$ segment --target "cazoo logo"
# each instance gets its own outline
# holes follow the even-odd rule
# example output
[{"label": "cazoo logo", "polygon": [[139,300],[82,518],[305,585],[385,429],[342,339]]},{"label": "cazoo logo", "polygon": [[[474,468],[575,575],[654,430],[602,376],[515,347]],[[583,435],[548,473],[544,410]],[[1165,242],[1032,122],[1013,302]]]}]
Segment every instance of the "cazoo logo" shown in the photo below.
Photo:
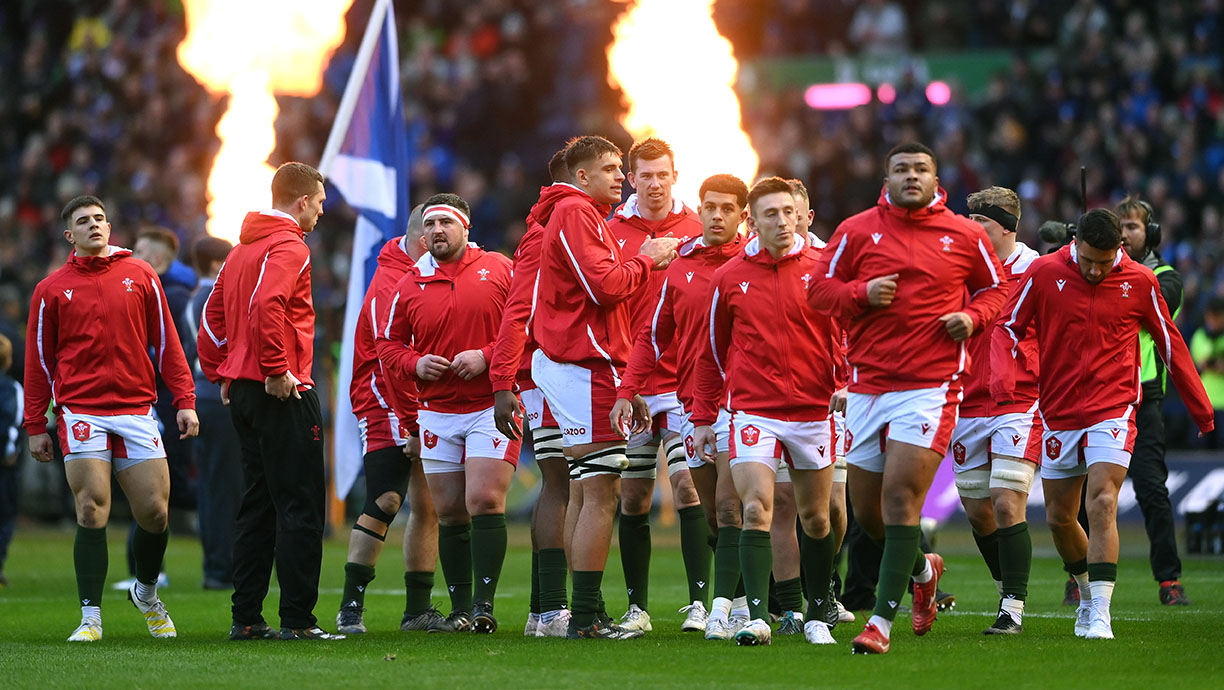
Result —
[{"label": "cazoo logo", "polygon": [[527,415],[527,419],[533,422],[538,421],[541,415],[539,412],[529,412]]},{"label": "cazoo logo", "polygon": [[584,435],[587,433],[587,429],[584,427],[570,427],[562,429],[565,435]]}]

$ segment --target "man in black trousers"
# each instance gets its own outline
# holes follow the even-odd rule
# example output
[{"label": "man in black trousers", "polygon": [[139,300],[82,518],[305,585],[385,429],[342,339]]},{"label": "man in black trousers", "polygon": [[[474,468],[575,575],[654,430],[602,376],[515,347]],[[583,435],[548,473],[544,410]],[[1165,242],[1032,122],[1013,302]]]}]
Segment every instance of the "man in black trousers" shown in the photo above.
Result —
[{"label": "man in black trousers", "polygon": [[243,221],[239,245],[230,252],[205,307],[197,342],[200,365],[208,380],[221,384],[222,403],[229,404],[242,449],[245,490],[236,523],[233,552],[234,586],[230,640],[262,639],[276,636],[261,615],[274,560],[281,589],[279,639],[341,640],[319,628],[313,612],[318,596],[325,503],[323,424],[318,397],[311,377],[315,315],[311,298],[310,253],[304,238],[317,224],[325,197],[322,174],[303,163],[285,163],[272,177],[272,209],[248,213]]}]

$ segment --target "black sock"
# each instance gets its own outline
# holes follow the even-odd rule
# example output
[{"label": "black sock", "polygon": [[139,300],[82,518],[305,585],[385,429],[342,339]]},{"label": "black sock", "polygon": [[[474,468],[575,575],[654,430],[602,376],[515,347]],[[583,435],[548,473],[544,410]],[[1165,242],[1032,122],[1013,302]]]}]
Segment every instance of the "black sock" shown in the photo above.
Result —
[{"label": "black sock", "polygon": [[108,563],[106,527],[89,528],[78,525],[74,543],[74,561],[78,590],[78,596],[82,606],[100,606],[104,589]]},{"label": "black sock", "polygon": [[146,585],[152,585],[156,583],[161,569],[168,541],[168,529],[156,534],[146,531],[137,524],[132,541],[132,549],[136,570],[135,575],[137,580]]},{"label": "black sock", "polygon": [[999,531],[997,530],[987,535],[980,535],[975,532],[972,533],[978,548],[990,572],[992,579],[996,581],[1003,581],[1002,570],[1000,564],[999,541]]},{"label": "black sock", "polygon": [[431,609],[431,593],[435,577],[434,571],[406,571],[404,575],[406,598],[405,614],[410,617],[414,617]]},{"label": "black sock", "polygon": [[708,593],[711,588],[709,584],[712,554],[708,547],[709,529],[704,513],[700,505],[680,509],[678,513],[681,533],[681,547],[689,589],[689,601],[700,601],[707,606],[709,602]]},{"label": "black sock", "polygon": [[472,536],[471,543],[473,570],[475,578],[474,600],[493,603],[507,548],[507,532],[505,514],[499,513],[472,516]]},{"label": "black sock", "polygon": [[565,551],[561,548],[545,548],[539,550],[539,579],[540,583],[539,602],[541,613],[563,609],[567,606],[567,584],[568,568]]},{"label": "black sock", "polygon": [[539,580],[539,554],[538,550],[533,550],[531,558],[531,573],[530,592],[529,611],[533,614],[537,614],[541,613],[539,591],[540,591]]},{"label": "black sock", "polygon": [[460,525],[439,525],[439,556],[445,580],[450,594],[451,612],[470,612],[472,605],[472,578],[471,523]]},{"label": "black sock", "polygon": [[619,519],[618,533],[621,558],[629,604],[635,604],[643,610],[647,610],[651,540],[649,520],[649,514],[635,515],[622,514]]},{"label": "black sock", "polygon": [[345,573],[345,578],[342,595],[341,608],[364,608],[364,599],[366,587],[375,578],[375,567],[353,562],[346,562],[344,567]]}]

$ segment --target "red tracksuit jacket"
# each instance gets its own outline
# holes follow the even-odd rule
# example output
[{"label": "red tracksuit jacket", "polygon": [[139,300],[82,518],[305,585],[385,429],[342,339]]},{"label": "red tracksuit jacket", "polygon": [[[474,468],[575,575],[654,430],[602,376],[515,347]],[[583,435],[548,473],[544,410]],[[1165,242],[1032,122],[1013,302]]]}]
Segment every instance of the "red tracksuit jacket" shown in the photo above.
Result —
[{"label": "red tracksuit jacket", "polygon": [[[1008,413],[1027,412],[1038,398],[1037,376],[1038,366],[1036,333],[1032,331],[1021,341],[1017,359],[1016,379],[1012,399],[1008,402],[999,403],[990,395],[991,361],[991,341],[996,325],[1002,322],[1002,314],[988,326],[973,333],[968,342],[971,364],[965,379],[964,396],[959,409],[959,417],[990,417]],[[1015,251],[1003,263],[1003,273],[1008,285],[1009,293],[1014,292],[1023,275],[1041,254],[1019,242]]]},{"label": "red tracksuit jacket", "polygon": [[263,383],[267,377],[280,375],[288,371],[300,382],[299,391],[313,387],[312,371],[315,316],[311,293],[310,252],[297,221],[280,211],[249,212],[243,220],[239,243],[228,255],[204,308],[197,344],[201,369],[209,381],[245,379]]},{"label": "red tracksuit jacket", "polygon": [[[939,317],[959,310],[971,315],[976,333],[994,320],[1008,294],[1001,267],[981,226],[949,211],[943,202],[947,194],[940,188],[933,203],[924,209],[910,210],[892,205],[883,190],[877,206],[842,221],[822,254],[808,296],[813,307],[838,319],[848,331],[849,391],[870,394],[938,387],[946,383],[957,383],[969,364],[966,346],[951,339]],[[869,279],[899,273],[894,302],[887,308],[869,307],[866,288]]]},{"label": "red tracksuit jacket", "polygon": [[[647,239],[665,236],[669,233],[685,242],[702,234],[702,225],[698,215],[678,200],[674,200],[672,210],[662,221],[652,222],[641,218],[637,194],[633,194],[616,210],[608,223],[623,254],[635,255]],[[651,271],[644,285],[628,300],[632,321],[631,332],[637,334],[655,318],[660,299],[660,291],[666,279],[665,271]],[[637,392],[647,396],[677,391],[678,385],[677,350],[664,353]]]},{"label": "red tracksuit jacket", "polygon": [[532,315],[532,333],[540,349],[554,362],[575,364],[590,369],[610,366],[617,378],[623,370],[631,350],[631,320],[629,300],[647,280],[653,266],[650,258],[639,254],[626,259],[603,218],[609,209],[578,188],[563,183],[548,187],[537,206],[550,216],[545,226],[536,302]]},{"label": "red tracksuit jacket", "polygon": [[[708,330],[708,342],[697,361],[695,408],[691,420],[694,426],[713,425],[721,402],[729,411],[749,413],[786,421],[817,421],[827,419],[830,394],[835,390],[834,362],[840,354],[836,343],[841,333],[832,319],[809,306],[806,294],[817,270],[819,253],[806,245],[804,238],[796,237],[796,246],[778,261],[760,246],[759,238],[748,242],[742,254],[732,259],[714,273]],[[716,395],[725,382],[726,395],[722,402]]]},{"label": "red tracksuit jacket", "polygon": [[417,432],[416,414],[417,406],[415,384],[395,387],[388,378],[378,357],[376,343],[377,335],[385,329],[385,323],[380,324],[377,318],[386,316],[388,303],[394,295],[395,286],[413,266],[413,261],[405,249],[405,235],[385,242],[378,258],[378,266],[367,289],[355,331],[353,369],[350,390],[353,413],[358,419],[388,410],[393,410],[406,430],[413,435]]},{"label": "red tracksuit jacket", "polygon": [[66,264],[38,283],[33,293],[27,332],[27,353],[25,362],[24,425],[29,435],[47,433],[46,412],[54,399],[56,414],[65,405],[75,413],[98,415],[147,414],[157,399],[154,365],[149,353],[151,348],[158,371],[173,394],[175,409],[195,409],[194,378],[187,364],[159,278],[146,262],[132,258],[130,250],[112,246],[107,257],[80,257],[73,253]]},{"label": "red tracksuit jacket", "polygon": [[465,350],[480,349],[487,362],[491,360],[493,347],[511,283],[512,263],[503,255],[486,251],[470,243],[459,262],[440,267],[431,254],[424,255],[396,286],[385,322],[387,326],[377,339],[377,352],[384,367],[397,379],[396,390],[402,389],[399,380],[416,380],[421,408],[444,413],[469,413],[488,409],[494,403],[488,371],[466,382],[450,370],[434,382],[416,378],[416,364],[423,355],[432,354],[450,359]]},{"label": "red tracksuit jacket", "polygon": [[[629,399],[642,391],[653,370],[668,358],[685,365],[679,367],[676,393],[685,411],[694,411],[695,365],[703,348],[708,348],[711,284],[716,270],[743,251],[745,240],[738,235],[728,243],[718,246],[706,246],[700,236],[685,243],[679,250],[679,257],[668,266],[658,304],[652,311],[652,318],[638,331],[625,375],[618,390],[618,397]],[[722,390],[714,396],[719,400],[723,399]]]},{"label": "red tracksuit jacket", "polygon": [[1099,285],[1092,285],[1082,277],[1077,262],[1074,243],[1035,260],[1022,278],[1021,286],[1010,295],[1001,323],[992,334],[992,362],[991,393],[997,400],[1010,400],[1014,395],[1016,373],[1015,344],[1027,337],[1036,318],[1039,362],[1039,406],[1046,428],[1059,431],[1083,429],[1108,419],[1125,416],[1142,397],[1138,334],[1141,327],[1153,336],[1156,352],[1161,357],[1197,425],[1204,433],[1214,429],[1213,409],[1184,342],[1169,313],[1154,273],[1119,250],[1114,268]]},{"label": "red tracksuit jacket", "polygon": [[513,266],[514,274],[489,368],[493,391],[515,390],[516,383],[519,390],[530,390],[536,387],[531,377],[531,356],[537,346],[530,333],[530,322],[539,272],[544,235],[544,226],[551,214],[552,206],[543,207],[543,198],[551,187],[542,187],[541,201],[534,205],[526,220],[527,229],[515,252]]}]

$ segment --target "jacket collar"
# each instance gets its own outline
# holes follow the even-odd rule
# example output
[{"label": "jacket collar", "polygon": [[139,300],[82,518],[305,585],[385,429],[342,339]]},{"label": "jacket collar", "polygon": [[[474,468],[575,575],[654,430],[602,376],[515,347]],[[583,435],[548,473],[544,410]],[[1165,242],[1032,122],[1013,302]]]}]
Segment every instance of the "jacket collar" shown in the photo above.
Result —
[{"label": "jacket collar", "polygon": [[[423,278],[431,279],[435,278],[438,271],[439,265],[432,253],[426,252],[415,264],[419,274]],[[469,264],[478,257],[479,246],[475,243],[469,242],[463,256],[459,262],[461,268]]]},{"label": "jacket collar", "polygon": [[[630,218],[635,217],[642,218],[639,203],[638,193],[634,193],[616,210],[615,215],[624,218]],[[673,196],[671,209],[669,215],[679,215],[684,213],[684,206],[683,202]]]},{"label": "jacket collar", "polygon": [[745,255],[750,258],[765,263],[778,263],[801,253],[807,245],[805,239],[800,235],[795,233],[793,245],[781,259],[775,261],[768,251],[764,251],[761,246],[759,237],[753,237],[747,244],[744,249]]}]

